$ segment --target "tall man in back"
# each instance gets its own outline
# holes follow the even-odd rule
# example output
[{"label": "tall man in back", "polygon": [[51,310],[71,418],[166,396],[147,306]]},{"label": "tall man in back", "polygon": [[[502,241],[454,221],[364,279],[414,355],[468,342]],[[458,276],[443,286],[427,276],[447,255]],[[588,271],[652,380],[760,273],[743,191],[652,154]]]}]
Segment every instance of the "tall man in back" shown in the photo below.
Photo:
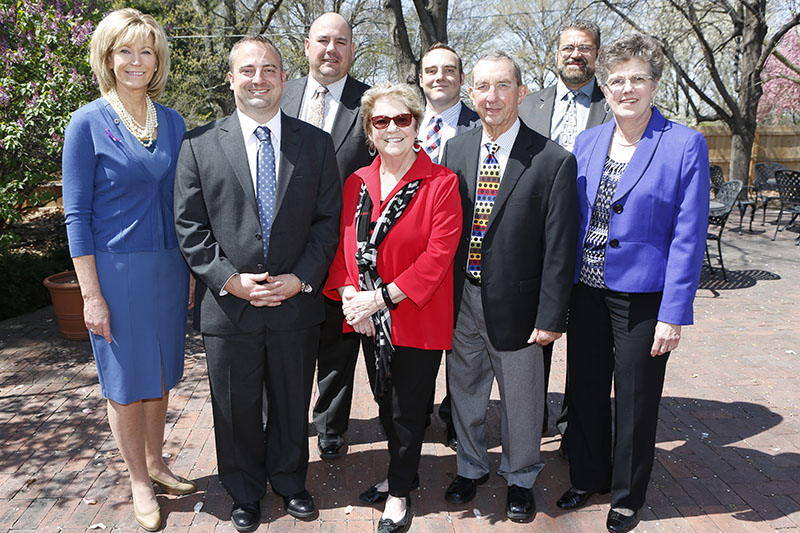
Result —
[{"label": "tall man in back", "polygon": [[[348,75],[355,53],[351,27],[339,13],[324,13],[312,23],[304,46],[309,65],[309,75],[287,82],[281,101],[281,109],[288,115],[299,118],[330,133],[333,139],[342,184],[357,169],[372,163],[363,129],[360,108],[361,95],[370,87]],[[322,459],[333,459],[346,451],[344,435],[348,427],[352,399],[354,374],[359,350],[359,340],[355,333],[342,334],[343,315],[340,302],[324,298],[326,317],[322,329],[317,364],[318,398],[313,411],[313,420],[318,433],[318,449]]]},{"label": "tall man in back", "polygon": [[[460,92],[464,81],[463,64],[461,59],[454,49],[442,43],[436,43],[429,48],[422,57],[419,82],[425,96],[426,104],[425,111],[419,134],[424,148],[434,163],[439,163],[447,141],[456,136],[478,126],[480,122],[478,114],[460,101]],[[457,438],[452,419],[450,394],[447,386],[447,393],[440,405],[439,415],[446,425],[446,444],[455,450],[457,446]],[[429,414],[433,410],[433,396],[430,401]]]},{"label": "tall man in back", "polygon": [[[610,120],[611,114],[605,104],[605,97],[595,78],[595,64],[601,43],[600,26],[590,21],[577,19],[566,24],[560,29],[558,46],[555,55],[558,79],[556,84],[529,95],[519,107],[519,116],[528,127],[558,143],[567,150],[572,151],[576,136],[582,131]],[[547,430],[549,418],[547,403],[547,394],[552,358],[553,344],[543,346],[545,373],[544,390],[545,400],[542,433]],[[562,438],[559,451],[566,458],[568,386],[565,390],[560,413],[556,423]]]},{"label": "tall man in back", "polygon": [[501,441],[503,447],[499,472],[507,482],[506,515],[513,520],[526,520],[535,514],[532,486],[543,466],[538,435],[543,415],[543,364],[541,347],[559,338],[565,329],[577,235],[576,159],[570,153],[520,122],[517,108],[527,94],[518,65],[503,51],[482,56],[473,69],[473,80],[469,93],[482,122],[480,127],[449,140],[441,163],[458,174],[464,215],[462,237],[454,262],[455,324],[453,350],[446,360],[457,439],[458,474],[445,492],[445,500],[461,505],[475,497],[477,487],[488,480],[490,464],[487,446],[486,412],[494,378],[498,382],[501,405]]},{"label": "tall man in back", "polygon": [[[228,77],[236,104],[236,113],[186,133],[181,149],[175,181],[175,215],[180,248],[198,280],[195,326],[203,333],[212,398],[219,478],[234,501],[230,519],[238,531],[253,531],[260,523],[260,503],[269,481],[274,491],[283,496],[284,507],[290,515],[305,519],[315,516],[314,502],[305,487],[308,462],[308,415],[320,324],[325,316],[321,289],[338,242],[341,190],[333,144],[327,133],[281,113],[278,107],[285,77],[279,52],[268,39],[258,36],[242,38],[231,50]],[[269,410],[265,436],[262,424],[262,392],[266,384]]]}]

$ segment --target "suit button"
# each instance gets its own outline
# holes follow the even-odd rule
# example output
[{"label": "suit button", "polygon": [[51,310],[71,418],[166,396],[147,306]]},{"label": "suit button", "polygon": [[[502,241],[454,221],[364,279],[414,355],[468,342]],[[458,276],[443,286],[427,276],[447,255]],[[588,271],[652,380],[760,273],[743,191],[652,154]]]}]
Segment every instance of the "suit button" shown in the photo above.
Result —
[{"label": "suit button", "polygon": [[609,246],[612,248],[618,248],[619,246],[619,242],[617,239],[613,239],[609,241]]},{"label": "suit button", "polygon": [[465,266],[462,265],[460,268],[461,270],[465,272],[466,270]]},{"label": "suit button", "polygon": [[265,265],[260,263],[256,265],[257,269],[263,271],[265,269]]},{"label": "suit button", "polygon": [[254,235],[257,240],[261,240],[262,239],[262,235],[257,233]]},{"label": "suit button", "polygon": [[613,207],[613,211],[618,214],[622,213],[623,211],[623,206],[620,204],[615,204]]}]

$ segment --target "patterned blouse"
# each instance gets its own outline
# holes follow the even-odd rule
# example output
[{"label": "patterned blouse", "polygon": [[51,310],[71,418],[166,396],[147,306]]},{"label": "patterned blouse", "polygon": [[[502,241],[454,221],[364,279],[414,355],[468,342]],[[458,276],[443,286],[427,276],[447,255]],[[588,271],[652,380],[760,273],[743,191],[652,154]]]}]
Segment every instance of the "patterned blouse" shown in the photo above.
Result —
[{"label": "patterned blouse", "polygon": [[606,288],[604,281],[604,274],[605,252],[608,239],[610,208],[619,181],[626,168],[628,163],[619,163],[607,157],[605,163],[583,248],[582,264],[579,278],[580,282],[594,288]]}]

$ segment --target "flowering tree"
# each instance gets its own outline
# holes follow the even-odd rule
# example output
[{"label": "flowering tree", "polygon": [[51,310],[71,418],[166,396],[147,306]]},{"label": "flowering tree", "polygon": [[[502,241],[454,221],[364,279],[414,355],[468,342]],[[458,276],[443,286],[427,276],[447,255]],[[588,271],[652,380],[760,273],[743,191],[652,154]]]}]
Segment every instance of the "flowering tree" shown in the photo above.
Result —
[{"label": "flowering tree", "polygon": [[775,123],[787,118],[793,123],[800,121],[800,38],[796,29],[787,33],[781,41],[771,57],[767,61],[761,77],[764,84],[764,93],[759,103],[758,114],[758,122]]},{"label": "flowering tree", "polygon": [[64,130],[72,112],[98,95],[92,82],[88,59],[88,38],[100,14],[94,5],[83,5],[80,0],[0,0],[0,251],[5,249],[17,239],[7,230],[10,223],[20,220],[23,210],[41,205],[53,197],[39,188],[42,184],[57,178],[60,170]]}]

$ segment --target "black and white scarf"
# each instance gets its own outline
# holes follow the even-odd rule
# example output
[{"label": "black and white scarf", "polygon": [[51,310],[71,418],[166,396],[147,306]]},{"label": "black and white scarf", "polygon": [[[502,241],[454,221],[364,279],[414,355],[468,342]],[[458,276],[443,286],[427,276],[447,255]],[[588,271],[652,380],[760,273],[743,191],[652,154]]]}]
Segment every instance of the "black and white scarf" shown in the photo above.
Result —
[{"label": "black and white scarf", "polygon": [[[373,229],[370,222],[373,204],[366,185],[362,183],[357,206],[355,219],[357,244],[356,260],[359,271],[359,290],[364,291],[380,290],[384,283],[377,271],[378,247],[409,204],[419,188],[421,181],[417,180],[405,185],[393,196],[381,213]],[[391,338],[391,317],[389,308],[384,308],[371,316],[375,331],[374,343],[375,347],[376,381],[373,393],[376,399],[383,396],[391,379],[391,362],[394,349]]]}]

